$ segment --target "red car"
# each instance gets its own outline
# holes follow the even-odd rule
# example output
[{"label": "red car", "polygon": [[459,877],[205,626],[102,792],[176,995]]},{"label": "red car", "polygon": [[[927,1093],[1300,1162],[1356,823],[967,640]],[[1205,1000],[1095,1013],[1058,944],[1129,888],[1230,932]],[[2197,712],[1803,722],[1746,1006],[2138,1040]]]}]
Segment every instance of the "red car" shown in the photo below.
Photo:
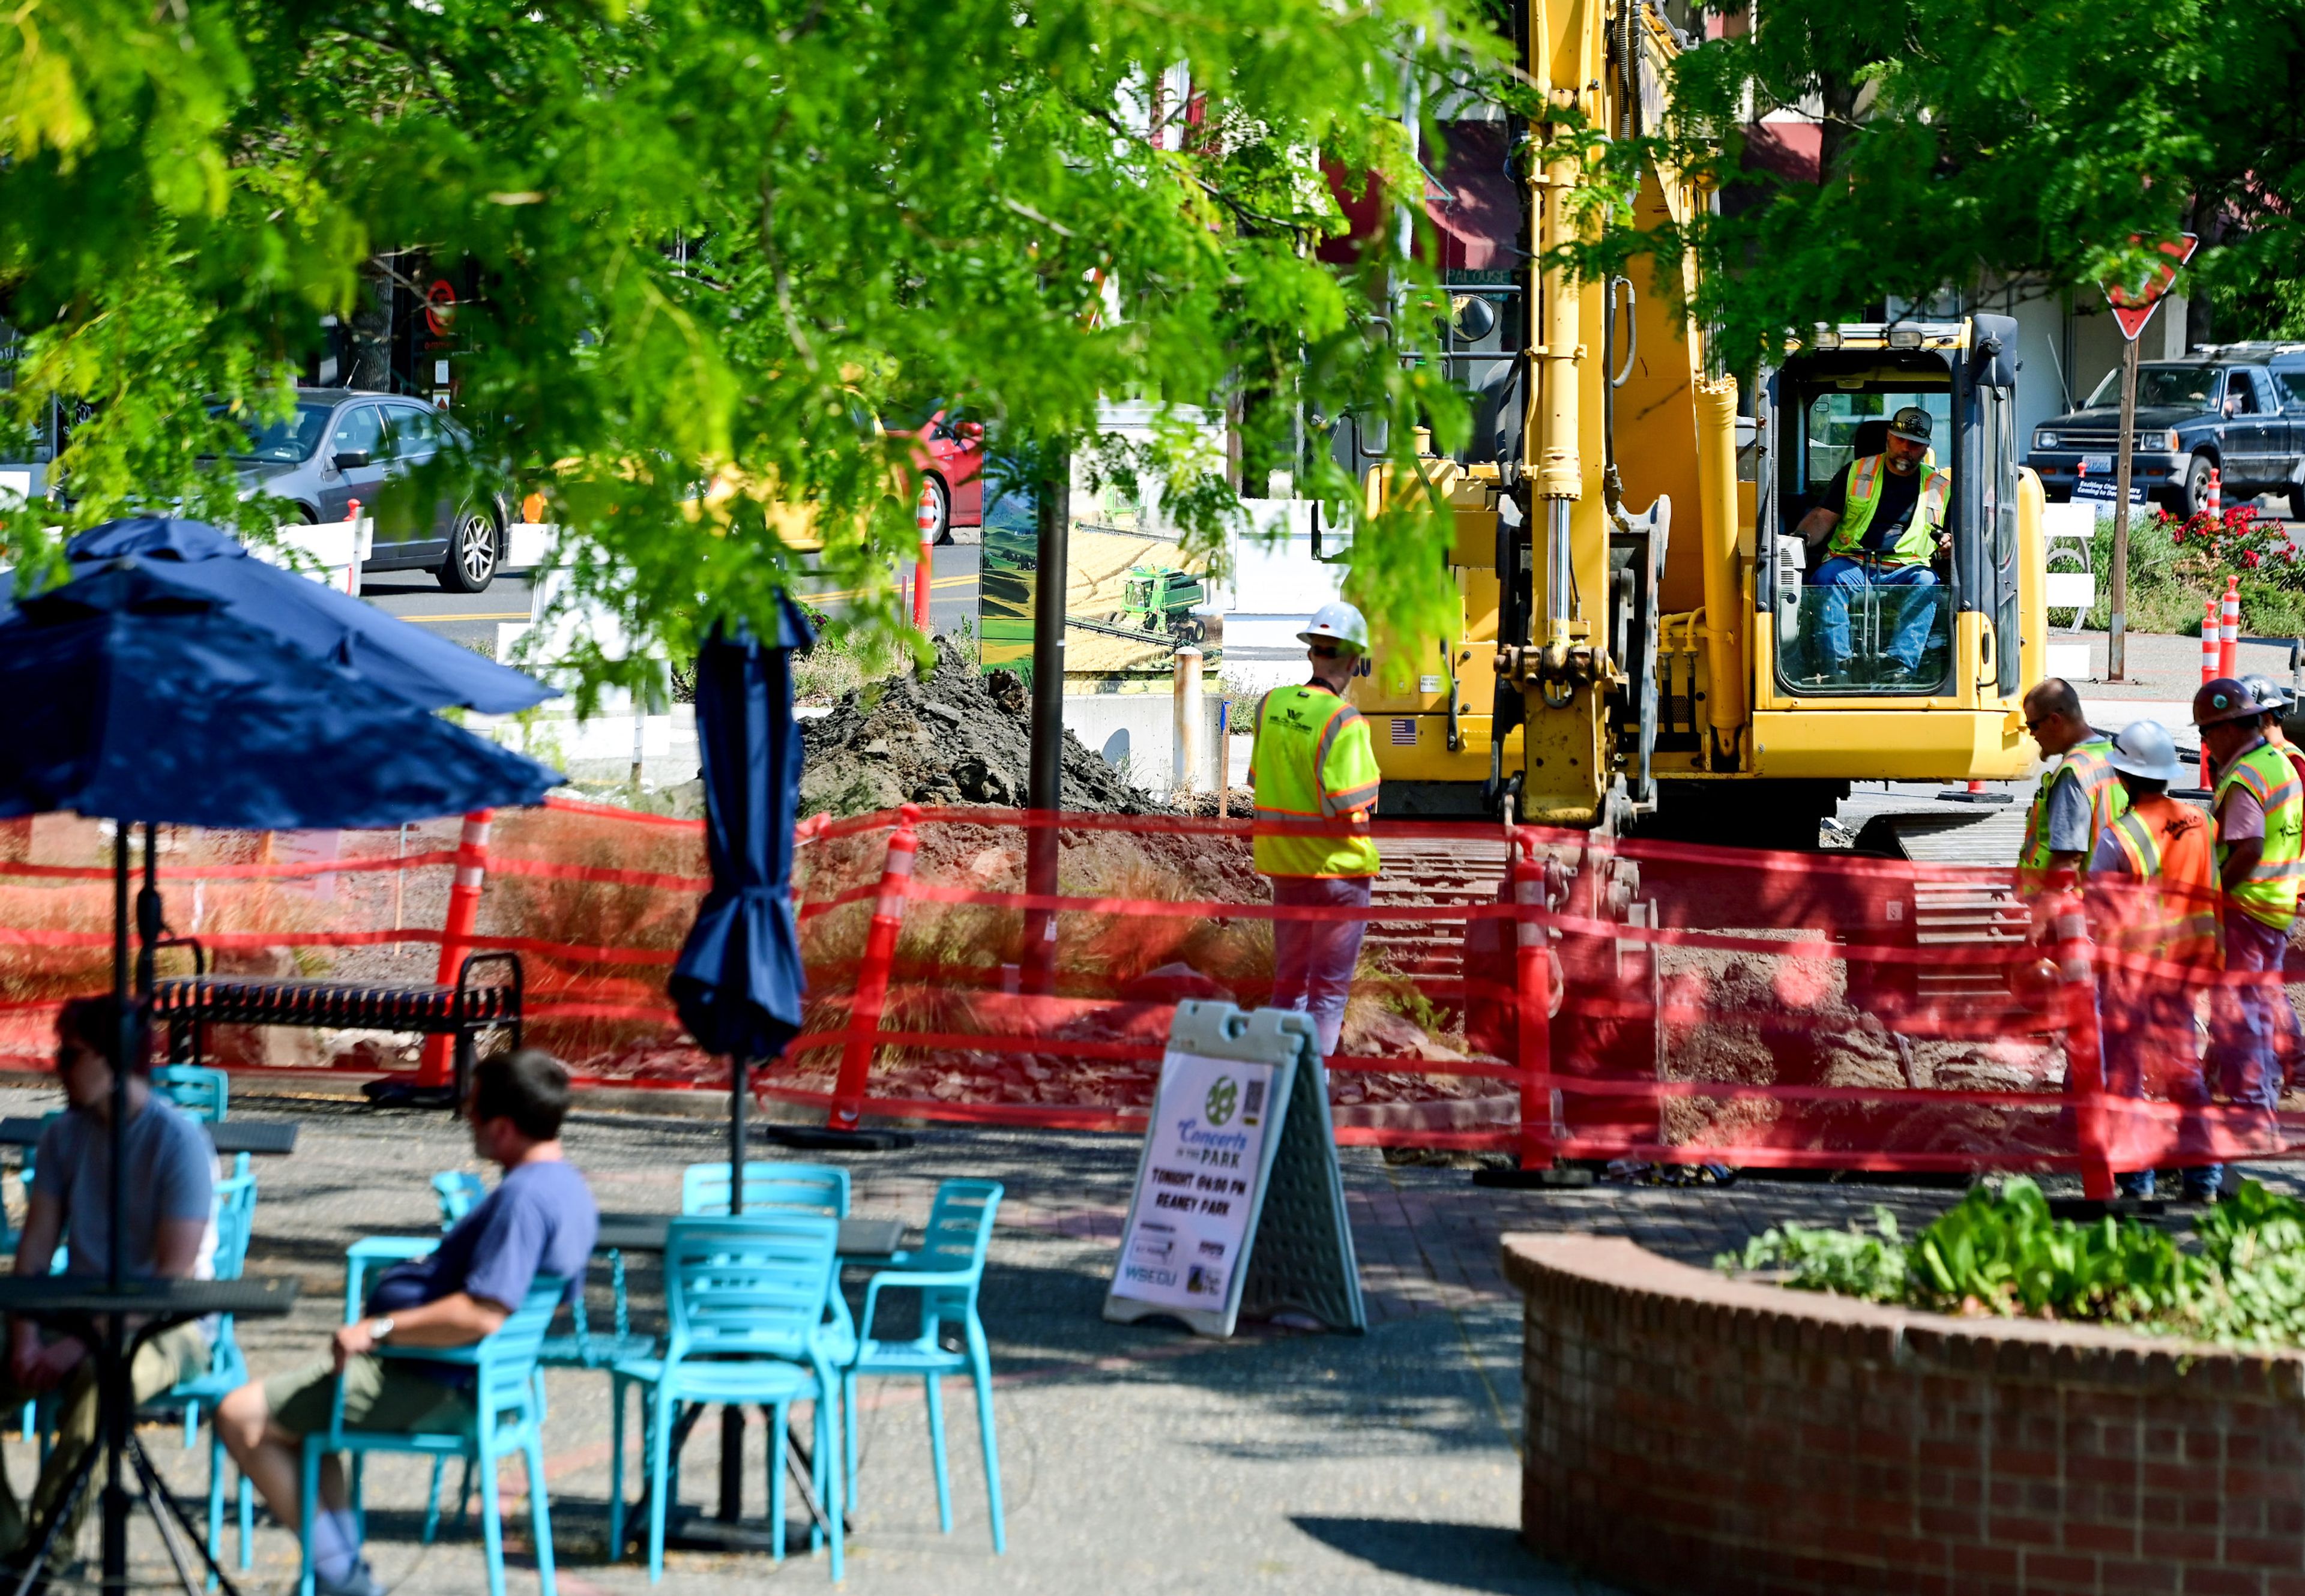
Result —
[{"label": "red car", "polygon": [[953,527],[980,527],[982,517],[983,425],[955,416],[943,400],[938,400],[883,420],[888,434],[911,436],[919,441],[914,452],[914,467],[920,473],[919,505],[937,544],[948,543]]}]

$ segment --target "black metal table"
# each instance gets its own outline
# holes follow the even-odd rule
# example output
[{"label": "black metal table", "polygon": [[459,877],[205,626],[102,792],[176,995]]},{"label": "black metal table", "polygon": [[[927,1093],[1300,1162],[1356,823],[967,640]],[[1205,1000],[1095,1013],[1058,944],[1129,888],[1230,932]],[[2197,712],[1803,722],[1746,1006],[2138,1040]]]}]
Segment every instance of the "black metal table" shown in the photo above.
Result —
[{"label": "black metal table", "polygon": [[[116,1290],[99,1280],[67,1275],[27,1278],[0,1275],[0,1313],[30,1318],[82,1342],[97,1366],[100,1422],[98,1439],[84,1451],[64,1490],[31,1532],[32,1556],[11,1587],[13,1596],[30,1596],[47,1588],[47,1565],[58,1532],[86,1489],[99,1456],[106,1457],[106,1534],[125,1533],[127,1498],[118,1464],[132,1467],[141,1487],[141,1497],[187,1596],[201,1596],[201,1572],[187,1559],[187,1548],[197,1554],[206,1575],[227,1596],[236,1596],[236,1589],[146,1456],[125,1419],[134,1402],[130,1371],[137,1347],[154,1332],[213,1314],[253,1318],[285,1316],[293,1309],[300,1284],[294,1278],[262,1278],[227,1281],[166,1279],[126,1282]],[[124,1540],[116,1550],[124,1562]]]},{"label": "black metal table", "polygon": [[[600,1217],[597,1252],[663,1252],[670,1224],[678,1215],[603,1212]],[[902,1219],[865,1217],[840,1218],[836,1250],[842,1261],[868,1263],[885,1261],[900,1250],[906,1226]]]},{"label": "black metal table", "polygon": [[[250,1153],[260,1156],[284,1156],[293,1152],[300,1126],[294,1122],[264,1121],[226,1121],[204,1125],[215,1150],[221,1154]],[[0,1146],[36,1147],[48,1121],[28,1116],[0,1117]]]},{"label": "black metal table", "polygon": [[[718,1523],[668,1530],[668,1542],[694,1549],[726,1551],[764,1549],[770,1545],[762,1535],[742,1527],[742,1438],[744,1421],[741,1406],[724,1406]],[[906,1223],[899,1218],[856,1217],[840,1218],[835,1249],[842,1262],[866,1265],[887,1261],[901,1249]],[[606,1212],[600,1215],[597,1252],[664,1252],[669,1227],[679,1215]],[[805,1444],[789,1430],[786,1438],[787,1465],[811,1518],[821,1524],[825,1512],[812,1488],[812,1463]],[[705,1410],[701,1404],[689,1410],[676,1429],[670,1449],[677,1455]],[[648,1514],[641,1510],[632,1522],[644,1524]],[[622,1555],[622,1547],[610,1549],[611,1558]]]}]

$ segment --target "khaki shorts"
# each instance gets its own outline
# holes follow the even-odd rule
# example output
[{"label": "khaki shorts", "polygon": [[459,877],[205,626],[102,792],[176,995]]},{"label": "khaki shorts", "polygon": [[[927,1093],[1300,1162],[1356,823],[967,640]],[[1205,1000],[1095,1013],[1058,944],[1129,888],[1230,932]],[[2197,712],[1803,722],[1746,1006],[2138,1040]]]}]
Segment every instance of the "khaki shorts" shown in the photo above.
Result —
[{"label": "khaki shorts", "polygon": [[[345,1428],[400,1433],[455,1433],[469,1429],[474,1414],[468,1391],[442,1384],[404,1361],[362,1354],[349,1361],[344,1377]],[[283,1429],[299,1437],[327,1429],[336,1382],[332,1359],[324,1358],[310,1365],[262,1382],[270,1417]]]}]

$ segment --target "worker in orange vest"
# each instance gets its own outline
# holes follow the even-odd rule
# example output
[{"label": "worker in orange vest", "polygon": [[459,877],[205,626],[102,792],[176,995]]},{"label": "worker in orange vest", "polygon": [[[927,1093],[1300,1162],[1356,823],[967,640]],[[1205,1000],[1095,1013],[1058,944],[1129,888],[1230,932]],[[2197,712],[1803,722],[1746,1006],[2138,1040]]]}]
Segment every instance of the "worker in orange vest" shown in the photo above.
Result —
[{"label": "worker in orange vest", "polygon": [[[2127,794],[2128,811],[2101,833],[2088,863],[2088,881],[2097,941],[2105,951],[2099,996],[2105,1091],[2114,1096],[2140,1099],[2148,1094],[2148,1066],[2159,1063],[2170,1100],[2197,1108],[2208,1104],[2195,1008],[2205,981],[2223,967],[2218,915],[2221,894],[2211,824],[2203,811],[2167,796],[2167,788],[2183,774],[2171,733],[2156,722],[2139,720],[2114,738],[2107,759]],[[2222,1183],[2222,1166],[2206,1162],[2185,1171],[2187,1198],[2210,1201]],[[2150,1167],[2116,1175],[2117,1184],[2130,1196],[2154,1195],[2156,1174]],[[2206,1145],[2180,1132],[2179,1156]]]}]

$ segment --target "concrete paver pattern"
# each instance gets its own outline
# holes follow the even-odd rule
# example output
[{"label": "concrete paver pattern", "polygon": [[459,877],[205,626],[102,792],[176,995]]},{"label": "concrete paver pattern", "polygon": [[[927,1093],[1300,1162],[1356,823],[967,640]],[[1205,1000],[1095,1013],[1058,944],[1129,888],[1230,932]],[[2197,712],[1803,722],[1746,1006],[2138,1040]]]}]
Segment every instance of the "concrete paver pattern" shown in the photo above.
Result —
[{"label": "concrete paver pattern", "polygon": [[[864,1390],[862,1489],[846,1586],[878,1592],[1180,1592],[1211,1587],[1374,1592],[1444,1587],[1545,1594],[1595,1590],[1540,1563],[1518,1547],[1518,1310],[1499,1278],[1495,1238],[1508,1225],[1552,1220],[1623,1225],[1687,1257],[1728,1244],[1748,1223],[1736,1196],[1623,1192],[1569,1201],[1474,1191],[1463,1171],[1388,1167],[1373,1151],[1344,1155],[1374,1324],[1365,1339],[1254,1329],[1229,1344],[1196,1339],[1168,1325],[1107,1326],[1098,1315],[1134,1169],[1135,1144],[1117,1137],[928,1131],[908,1152],[852,1158],[857,1212],[923,1218],[940,1178],[989,1174],[1008,1186],[982,1301],[994,1353],[1009,1552],[991,1554],[974,1409],[964,1385],[946,1388],[956,1531],[938,1533],[920,1391],[894,1382]],[[340,1317],[343,1247],[363,1234],[425,1234],[438,1226],[430,1174],[479,1165],[446,1116],[388,1115],[305,1104],[299,1151],[262,1163],[251,1272],[298,1274],[305,1296],[292,1320],[243,1326],[242,1346],[259,1377],[312,1361]],[[556,1371],[549,1378],[548,1470],[563,1588],[571,1596],[649,1589],[641,1564],[603,1562],[609,1425],[605,1376]],[[724,1155],[726,1136],[707,1124],[586,1117],[570,1127],[567,1142],[605,1209],[674,1211],[683,1165]],[[368,1473],[375,1570],[387,1585],[411,1592],[483,1592],[484,1563],[470,1526],[427,1550],[417,1544],[425,1465],[379,1457]],[[720,1591],[770,1576],[768,1558],[672,1552],[663,1590]],[[261,1518],[251,1590],[286,1590],[295,1569],[293,1537]],[[503,1473],[513,1590],[532,1589],[521,1470]],[[701,1504],[718,1481],[718,1424],[705,1423],[688,1449],[684,1498]],[[156,1456],[184,1494],[205,1490],[205,1447],[184,1453],[165,1430],[151,1433]],[[658,1279],[644,1259],[631,1276],[639,1329],[659,1328]],[[760,1513],[764,1464],[758,1421],[749,1430],[748,1508]],[[0,1091],[0,1111],[33,1113],[53,1105],[43,1093]],[[775,1576],[810,1584],[826,1577],[822,1559],[794,1558]],[[7,1466],[20,1490],[33,1477],[31,1449],[11,1442]],[[165,1575],[157,1541],[138,1542],[143,1577]],[[285,1106],[250,1101],[235,1114],[269,1117]],[[592,1301],[604,1312],[607,1269],[600,1268]]]},{"label": "concrete paver pattern", "polygon": [[[1134,1174],[1135,1143],[1110,1136],[934,1129],[898,1153],[834,1156],[853,1170],[857,1213],[923,1218],[939,1179],[990,1175],[1008,1186],[982,1299],[994,1354],[1009,1552],[990,1553],[974,1409],[964,1385],[946,1389],[956,1531],[938,1533],[919,1390],[892,1382],[864,1389],[863,1492],[849,1553],[848,1589],[887,1592],[1294,1590],[1370,1593],[1448,1588],[1549,1595],[1602,1590],[1531,1558],[1516,1543],[1520,1411],[1518,1303],[1500,1278],[1497,1241],[1509,1229],[1569,1229],[1620,1235],[1699,1265],[1784,1218],[1837,1225],[1881,1203],[1917,1227],[1955,1199],[1951,1191],[1759,1182],[1680,1188],[1605,1185],[1581,1192],[1524,1193],[1475,1188],[1463,1169],[1391,1165],[1369,1149],[1340,1155],[1372,1324],[1365,1338],[1250,1328],[1229,1344],[1197,1339],[1163,1323],[1110,1326],[1098,1316]],[[305,1126],[295,1155],[262,1161],[251,1271],[298,1274],[305,1297],[292,1320],[242,1327],[250,1364],[263,1376],[318,1357],[340,1314],[343,1247],[364,1234],[426,1234],[438,1225],[430,1174],[479,1164],[447,1118],[251,1099],[234,1107],[250,1118],[293,1113]],[[549,1377],[548,1472],[564,1589],[572,1596],[649,1588],[638,1562],[603,1562],[609,1425],[605,1377],[557,1371]],[[709,1123],[586,1114],[570,1125],[566,1141],[604,1209],[673,1211],[683,1165],[725,1156],[725,1133]],[[371,1464],[369,1490],[378,1575],[404,1592],[479,1592],[486,1587],[478,1541],[468,1526],[428,1550],[417,1543],[425,1470],[396,1457]],[[767,1558],[672,1552],[664,1591],[719,1591],[771,1576]],[[252,1590],[285,1590],[295,1570],[293,1538],[261,1519]],[[688,1448],[684,1499],[701,1504],[717,1481],[718,1424],[707,1422]],[[153,1450],[183,1491],[205,1489],[204,1450],[184,1453],[161,1431]],[[660,1328],[659,1283],[649,1260],[634,1260],[631,1281],[638,1329]],[[507,1536],[525,1570],[524,1480],[506,1469]],[[749,1430],[748,1508],[761,1512],[764,1461],[758,1422]],[[0,1112],[38,1112],[52,1105],[46,1093],[0,1091]],[[808,1585],[825,1577],[822,1559],[794,1558],[775,1577]],[[30,1449],[11,1442],[8,1468],[20,1489],[32,1477]],[[157,1545],[140,1543],[147,1575],[161,1575]],[[595,1323],[605,1313],[606,1267],[593,1285]],[[534,1589],[532,1572],[515,1571],[512,1590]]]}]

